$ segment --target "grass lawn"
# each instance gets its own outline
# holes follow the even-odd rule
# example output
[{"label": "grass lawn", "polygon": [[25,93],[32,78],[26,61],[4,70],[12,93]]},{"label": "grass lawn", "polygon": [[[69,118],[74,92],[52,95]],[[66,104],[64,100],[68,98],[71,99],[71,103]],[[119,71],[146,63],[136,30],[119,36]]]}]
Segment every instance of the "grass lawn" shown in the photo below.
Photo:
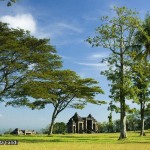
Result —
[{"label": "grass lawn", "polygon": [[150,150],[150,135],[149,131],[146,135],[148,136],[141,137],[140,138],[139,133],[135,133],[131,132],[129,133],[128,134],[128,138],[124,140],[118,141],[119,133],[93,134],[76,134],[56,135],[49,136],[45,135],[27,136],[18,136],[6,135],[0,136],[0,140],[18,140],[18,145],[0,145],[0,150],[94,150],[144,150]]}]

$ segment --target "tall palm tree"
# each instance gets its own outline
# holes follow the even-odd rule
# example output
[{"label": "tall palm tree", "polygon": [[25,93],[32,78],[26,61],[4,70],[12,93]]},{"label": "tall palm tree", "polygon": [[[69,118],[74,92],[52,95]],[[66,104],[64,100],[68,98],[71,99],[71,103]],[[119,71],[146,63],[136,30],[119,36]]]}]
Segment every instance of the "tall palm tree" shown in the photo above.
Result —
[{"label": "tall palm tree", "polygon": [[142,52],[141,50],[139,55],[141,55],[141,54],[145,56],[146,57],[150,56],[150,14],[148,14],[150,13],[146,14],[146,16],[141,28],[140,29],[136,34],[135,38],[139,47],[139,49],[144,48],[144,49]]}]

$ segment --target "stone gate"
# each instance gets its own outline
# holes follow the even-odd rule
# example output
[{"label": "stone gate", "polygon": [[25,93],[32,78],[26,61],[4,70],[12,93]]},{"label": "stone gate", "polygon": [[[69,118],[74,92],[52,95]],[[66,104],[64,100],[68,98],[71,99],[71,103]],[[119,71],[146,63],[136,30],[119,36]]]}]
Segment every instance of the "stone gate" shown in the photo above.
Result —
[{"label": "stone gate", "polygon": [[90,114],[86,117],[80,117],[76,112],[73,117],[70,118],[67,124],[68,129],[68,133],[97,133],[98,129],[98,127],[96,119]]}]

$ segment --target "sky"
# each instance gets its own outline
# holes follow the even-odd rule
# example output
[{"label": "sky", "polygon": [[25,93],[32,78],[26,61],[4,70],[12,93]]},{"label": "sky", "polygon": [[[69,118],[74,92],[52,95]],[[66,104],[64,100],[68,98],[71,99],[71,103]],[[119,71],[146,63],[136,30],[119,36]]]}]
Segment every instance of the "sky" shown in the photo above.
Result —
[{"label": "sky", "polygon": [[[108,68],[105,64],[100,63],[101,59],[107,57],[110,53],[109,49],[104,49],[101,47],[94,48],[85,41],[89,36],[93,36],[96,28],[100,25],[100,17],[108,15],[108,16],[113,17],[114,14],[112,10],[113,7],[116,6],[120,7],[125,6],[131,9],[135,10],[139,12],[139,16],[143,19],[147,11],[149,11],[150,1],[146,0],[142,1],[143,0],[43,0],[20,0],[11,7],[7,7],[5,2],[0,2],[0,21],[9,23],[9,27],[16,28],[21,28],[30,31],[32,35],[38,38],[46,38],[50,39],[50,44],[56,47],[58,55],[62,57],[63,63],[63,69],[69,69],[75,71],[83,78],[89,77],[93,78],[99,82],[99,86],[104,90],[105,94],[101,94],[96,97],[101,100],[104,100],[109,103],[110,101],[109,94],[110,87],[108,86],[109,82],[105,76],[100,75],[100,72]],[[53,108],[49,104],[45,109],[41,110],[31,110],[25,107],[18,108],[14,108],[10,106],[6,107],[5,108],[4,103],[0,103],[0,130],[5,129],[13,128],[30,129],[38,129],[45,128],[49,124],[51,120],[51,116]],[[68,108],[65,110],[57,117],[56,122],[63,122],[67,123],[70,118],[77,112],[80,116],[85,117],[90,113],[96,118],[98,122],[108,121],[108,116],[110,112],[107,109],[108,105],[102,105],[100,106],[89,104],[82,110],[79,110]],[[118,119],[120,115],[113,113],[113,120]],[[130,102],[127,102],[131,105],[134,105]]]}]

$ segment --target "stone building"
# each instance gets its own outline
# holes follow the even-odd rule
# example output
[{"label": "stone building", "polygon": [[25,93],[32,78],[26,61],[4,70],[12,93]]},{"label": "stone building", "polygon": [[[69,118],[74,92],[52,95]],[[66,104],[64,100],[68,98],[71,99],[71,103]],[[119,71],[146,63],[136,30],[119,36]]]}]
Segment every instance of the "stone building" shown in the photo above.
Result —
[{"label": "stone building", "polygon": [[76,112],[73,117],[71,117],[67,124],[68,129],[68,133],[97,133],[98,129],[98,127],[96,119],[94,117],[93,118],[91,114],[88,115],[88,117],[80,117]]},{"label": "stone building", "polygon": [[27,130],[21,130],[18,128],[17,128],[10,133],[10,134],[23,135],[31,135],[36,134],[36,131],[32,130],[33,131]]}]

